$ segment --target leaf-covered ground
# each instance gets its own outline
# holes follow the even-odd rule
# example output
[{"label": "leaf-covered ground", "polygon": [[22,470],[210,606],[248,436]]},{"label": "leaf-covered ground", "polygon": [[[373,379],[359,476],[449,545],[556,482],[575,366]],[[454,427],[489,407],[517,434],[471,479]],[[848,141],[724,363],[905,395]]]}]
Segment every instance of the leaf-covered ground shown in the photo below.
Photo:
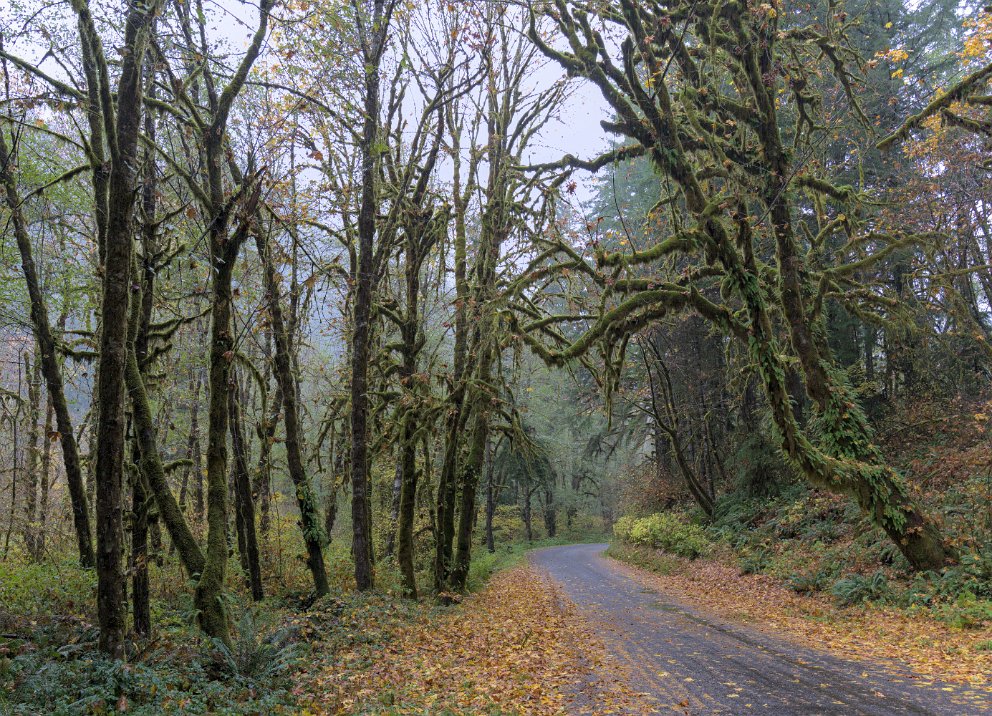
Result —
[{"label": "leaf-covered ground", "polygon": [[555,583],[528,566],[519,566],[496,575],[486,588],[440,616],[427,613],[411,624],[398,627],[388,640],[388,644],[370,660],[342,652],[308,687],[314,694],[311,712],[334,714],[525,714],[529,715],[647,713],[639,695],[630,692],[622,682],[610,679],[611,665],[595,635],[590,633]]},{"label": "leaf-covered ground", "polygon": [[966,685],[992,693],[992,628],[958,629],[922,614],[912,615],[903,610],[874,605],[840,608],[824,595],[799,595],[769,575],[742,575],[737,567],[714,560],[682,560],[658,553],[652,566],[646,549],[612,547],[609,554],[662,572],[654,575],[621,563],[621,568],[630,577],[694,605],[765,630],[775,631],[840,656],[876,660],[889,659],[904,665],[921,676]]}]

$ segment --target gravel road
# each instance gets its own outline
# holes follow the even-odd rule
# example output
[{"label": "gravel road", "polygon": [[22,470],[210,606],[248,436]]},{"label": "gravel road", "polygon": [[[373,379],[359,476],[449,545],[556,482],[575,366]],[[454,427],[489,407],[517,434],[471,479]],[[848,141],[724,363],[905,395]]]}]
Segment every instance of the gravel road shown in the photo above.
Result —
[{"label": "gravel road", "polygon": [[613,561],[601,555],[606,544],[559,546],[534,552],[531,560],[557,580],[591,625],[600,635],[633,690],[644,692],[657,702],[658,713],[707,714],[846,715],[935,714],[966,716],[992,713],[992,703],[987,694],[963,693],[967,688],[919,678],[890,665],[845,660],[748,627],[705,614],[673,596],[645,586],[624,574]]}]

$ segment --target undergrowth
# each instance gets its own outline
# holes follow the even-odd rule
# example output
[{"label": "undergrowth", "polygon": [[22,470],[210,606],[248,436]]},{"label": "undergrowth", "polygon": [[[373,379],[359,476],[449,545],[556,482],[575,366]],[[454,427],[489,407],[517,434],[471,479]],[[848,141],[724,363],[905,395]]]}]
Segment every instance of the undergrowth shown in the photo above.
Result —
[{"label": "undergrowth", "polygon": [[[813,489],[805,483],[783,473],[768,444],[758,439],[746,441],[735,461],[737,469],[734,488],[718,497],[712,519],[692,507],[638,517],[626,516],[616,520],[612,553],[622,554],[622,559],[654,571],[671,565],[670,555],[692,558],[706,555],[734,561],[743,574],[768,574],[800,594],[827,594],[840,606],[884,605],[914,614],[924,614],[960,629],[992,628],[992,452],[986,437],[973,425],[928,414],[894,414],[892,436],[884,444],[893,464],[903,472],[914,495],[937,522],[958,555],[956,562],[938,571],[914,573],[897,546],[880,528],[874,527],[850,498]],[[906,424],[924,426],[929,432],[917,435],[904,429]]]},{"label": "undergrowth", "polygon": [[[299,713],[302,702],[313,699],[298,686],[319,670],[347,670],[357,676],[370,669],[398,631],[458,607],[442,606],[429,596],[418,603],[401,597],[400,578],[393,559],[383,558],[377,563],[377,590],[370,594],[355,594],[349,550],[344,540],[333,541],[324,552],[332,585],[331,594],[314,602],[303,562],[291,557],[300,551],[294,526],[288,522],[268,537],[283,548],[270,550],[284,558],[263,563],[267,599],[257,605],[251,602],[237,558],[230,560],[227,590],[232,637],[230,645],[203,637],[196,627],[190,585],[174,563],[150,563],[154,637],[128,643],[128,662],[109,660],[96,650],[98,631],[94,625],[96,582],[94,571],[81,569],[69,556],[36,563],[14,556],[0,565],[0,713],[15,716],[42,714],[68,715],[124,712],[136,714],[266,714]],[[578,541],[572,533],[557,538],[500,545],[493,554],[477,544],[468,577],[468,591],[480,591],[496,573],[519,564],[529,549]],[[418,583],[428,593],[430,560],[421,554]],[[602,535],[592,534],[588,539],[603,540]]]}]

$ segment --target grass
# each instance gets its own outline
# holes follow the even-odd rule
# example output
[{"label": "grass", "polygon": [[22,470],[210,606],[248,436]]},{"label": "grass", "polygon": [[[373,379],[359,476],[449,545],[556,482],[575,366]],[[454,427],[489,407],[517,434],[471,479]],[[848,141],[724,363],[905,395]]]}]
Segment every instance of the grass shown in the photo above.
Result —
[{"label": "grass", "polygon": [[684,559],[668,554],[656,549],[648,547],[614,542],[610,544],[605,553],[609,557],[632,565],[661,576],[668,576],[680,572],[684,567]]}]

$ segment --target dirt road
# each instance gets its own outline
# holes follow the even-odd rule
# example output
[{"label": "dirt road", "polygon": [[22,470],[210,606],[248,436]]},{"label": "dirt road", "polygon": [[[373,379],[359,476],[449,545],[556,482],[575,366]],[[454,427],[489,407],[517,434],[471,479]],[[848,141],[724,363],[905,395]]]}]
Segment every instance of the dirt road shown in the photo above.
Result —
[{"label": "dirt road", "polygon": [[966,698],[947,685],[919,679],[890,665],[850,661],[700,612],[671,595],[651,589],[623,574],[613,561],[601,556],[606,544],[560,546],[533,553],[532,561],[555,579],[600,635],[633,689],[649,694],[657,703],[658,713],[709,714],[843,715],[940,714],[967,716],[992,713],[992,703],[982,697]]}]

